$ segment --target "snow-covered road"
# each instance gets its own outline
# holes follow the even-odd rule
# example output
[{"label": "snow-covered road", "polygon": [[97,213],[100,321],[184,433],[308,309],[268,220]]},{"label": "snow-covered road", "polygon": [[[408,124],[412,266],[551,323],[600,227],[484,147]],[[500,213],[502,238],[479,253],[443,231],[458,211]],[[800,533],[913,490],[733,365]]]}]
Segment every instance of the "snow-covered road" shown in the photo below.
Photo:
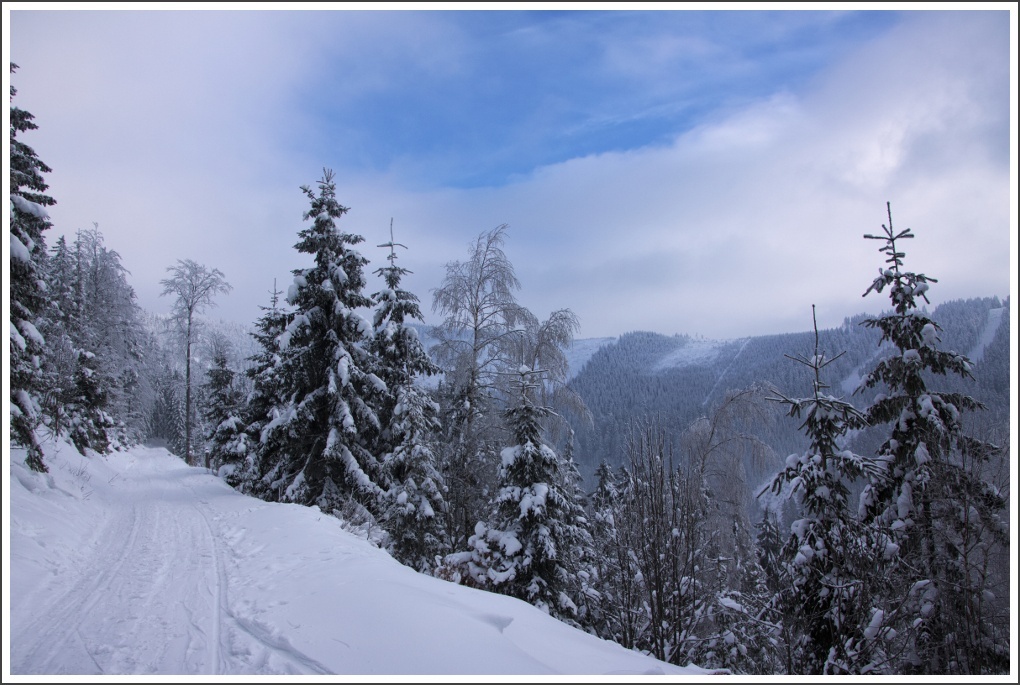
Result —
[{"label": "snow-covered road", "polygon": [[522,602],[420,575],[396,563],[384,552],[343,529],[340,521],[308,507],[267,503],[243,496],[203,469],[190,467],[161,448],[143,448],[85,460],[65,444],[51,442],[46,448],[50,474],[31,473],[23,466],[23,451],[13,448],[10,472],[10,674],[207,674],[703,674],[702,669],[673,667],[570,628]]}]

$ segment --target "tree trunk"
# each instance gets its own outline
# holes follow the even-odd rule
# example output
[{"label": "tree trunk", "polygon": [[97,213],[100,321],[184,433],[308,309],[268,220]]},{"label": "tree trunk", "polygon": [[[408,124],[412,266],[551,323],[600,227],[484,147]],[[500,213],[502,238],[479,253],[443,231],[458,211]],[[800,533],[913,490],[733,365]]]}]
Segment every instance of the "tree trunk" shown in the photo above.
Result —
[{"label": "tree trunk", "polygon": [[192,318],[189,312],[186,345],[186,410],[185,425],[186,431],[185,460],[188,465],[193,465],[191,446],[192,421],[191,416],[191,357],[192,327]]}]

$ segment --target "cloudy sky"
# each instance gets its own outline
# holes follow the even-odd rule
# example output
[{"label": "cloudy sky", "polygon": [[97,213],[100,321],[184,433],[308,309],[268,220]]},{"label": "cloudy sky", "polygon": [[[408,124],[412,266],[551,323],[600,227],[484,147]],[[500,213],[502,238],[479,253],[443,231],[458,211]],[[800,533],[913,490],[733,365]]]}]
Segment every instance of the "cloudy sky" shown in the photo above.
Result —
[{"label": "cloudy sky", "polygon": [[936,277],[932,301],[1015,293],[1016,203],[1009,132],[1017,127],[1010,94],[1017,19],[1011,3],[987,4],[984,11],[417,11],[289,10],[182,10],[36,9],[29,3],[5,3],[5,50],[20,70],[3,78],[19,91],[13,103],[35,115],[39,129],[22,136],[48,166],[54,226],[46,242],[97,223],[109,246],[120,254],[143,308],[166,313],[171,302],[158,296],[166,267],[185,257],[222,270],[234,289],[210,315],[253,323],[275,282],[285,291],[293,270],[311,262],[293,249],[308,202],[298,187],[317,182],[325,166],[336,172],[345,228],[366,238],[357,248],[379,268],[391,218],[412,289],[432,324],[430,291],[442,283],[445,263],[466,258],[468,246],[480,232],[509,223],[506,250],[523,285],[518,299],[540,317],[565,306],[579,314],[582,338],[642,330],[726,338],[810,329],[813,302],[823,327],[839,325],[845,316],[886,307],[885,296],[861,297],[883,262],[876,243],[861,236],[880,231],[890,201],[895,229],[912,227],[917,237],[905,244],[906,268]]}]

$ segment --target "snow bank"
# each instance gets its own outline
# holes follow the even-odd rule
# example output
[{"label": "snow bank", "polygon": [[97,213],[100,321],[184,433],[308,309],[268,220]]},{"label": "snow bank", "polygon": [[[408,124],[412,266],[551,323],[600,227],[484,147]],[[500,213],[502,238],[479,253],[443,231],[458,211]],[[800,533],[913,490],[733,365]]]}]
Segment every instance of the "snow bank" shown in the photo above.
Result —
[{"label": "snow bank", "polygon": [[345,531],[339,520],[308,507],[263,502],[238,494],[205,469],[188,466],[162,448],[139,448],[105,457],[81,458],[72,446],[51,441],[44,444],[50,474],[33,473],[24,466],[24,449],[12,449],[9,472],[10,532],[10,662],[12,674],[167,674],[536,675],[705,675],[703,669],[674,667],[572,628],[523,602],[421,575],[395,562],[383,551]]}]

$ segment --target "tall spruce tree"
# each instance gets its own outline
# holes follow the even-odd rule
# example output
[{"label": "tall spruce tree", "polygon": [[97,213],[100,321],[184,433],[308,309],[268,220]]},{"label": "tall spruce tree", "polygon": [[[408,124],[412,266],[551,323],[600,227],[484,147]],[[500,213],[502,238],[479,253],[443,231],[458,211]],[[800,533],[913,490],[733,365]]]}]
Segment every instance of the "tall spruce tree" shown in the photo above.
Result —
[{"label": "tall spruce tree", "polygon": [[895,349],[892,355],[881,360],[863,381],[861,388],[884,388],[866,412],[871,425],[888,425],[890,433],[878,450],[879,471],[871,477],[861,496],[860,509],[863,518],[891,537],[896,561],[889,579],[889,609],[883,623],[896,628],[901,639],[899,672],[946,674],[1007,672],[1009,660],[1009,628],[994,622],[985,609],[990,598],[986,563],[992,549],[1009,545],[1006,525],[1007,497],[983,479],[982,470],[1000,449],[964,434],[964,413],[984,407],[967,394],[935,391],[928,386],[939,376],[971,377],[971,363],[964,355],[940,349],[940,327],[917,306],[936,279],[904,270],[902,242],[915,237],[910,229],[894,231],[890,207],[887,203],[888,225],[882,224],[883,234],[863,237],[881,242],[886,264],[863,295],[888,289],[893,312],[862,323],[881,332],[880,344],[889,342]]},{"label": "tall spruce tree", "polygon": [[73,405],[77,411],[70,427],[70,438],[80,452],[84,454],[87,448],[101,454],[109,453],[111,446],[110,434],[115,426],[114,418],[104,410],[109,400],[109,386],[100,372],[100,359],[93,353],[83,349],[77,351],[77,362],[73,379],[75,393]]},{"label": "tall spruce tree", "polygon": [[792,584],[787,565],[783,557],[783,549],[787,540],[779,521],[779,514],[773,509],[766,507],[763,512],[762,519],[756,526],[756,551],[768,601],[758,618],[765,624],[774,626],[775,645],[771,659],[774,666],[774,673],[796,673],[794,666],[794,649],[798,640],[794,635],[795,622],[793,616],[797,608],[788,601]]},{"label": "tall spruce tree", "polygon": [[378,304],[374,319],[374,336],[370,347],[379,364],[379,374],[388,388],[380,408],[380,447],[387,490],[382,505],[382,524],[389,534],[389,551],[401,562],[423,572],[431,572],[436,565],[436,559],[450,550],[444,524],[445,502],[443,493],[444,485],[433,446],[439,430],[438,407],[425,390],[415,383],[416,378],[437,374],[440,370],[430,359],[410,321],[422,319],[418,297],[400,286],[401,279],[411,271],[396,265],[396,247],[406,247],[394,241],[391,222],[389,242],[379,246],[389,248],[388,265],[374,272],[383,277],[385,288],[372,296]]},{"label": "tall spruce tree", "polygon": [[184,379],[179,370],[166,364],[155,374],[154,385],[154,398],[150,414],[148,433],[150,437],[165,441],[167,449],[180,456],[185,453],[186,422],[185,417],[186,410],[183,389]]},{"label": "tall spruce tree", "polygon": [[46,422],[55,434],[68,437],[82,455],[88,448],[104,454],[110,447],[109,429],[113,428],[113,421],[106,411],[109,401],[110,383],[104,376],[90,339],[86,313],[83,307],[83,293],[80,262],[68,247],[64,236],[59,236],[48,261],[47,282],[48,299],[43,332],[47,342],[43,358],[43,372],[46,390],[43,396],[42,407]]},{"label": "tall spruce tree", "polygon": [[64,236],[59,236],[48,261],[47,287],[49,296],[45,326],[43,333],[47,342],[44,361],[45,386],[47,390],[42,399],[42,409],[53,431],[57,434],[66,434],[79,420],[77,409],[78,390],[74,381],[78,359],[78,346],[75,342],[81,338],[82,322],[78,281],[75,277],[75,263]]},{"label": "tall spruce tree", "polygon": [[352,501],[376,514],[382,493],[382,465],[375,452],[381,427],[377,411],[387,387],[375,373],[377,363],[368,348],[372,326],[356,311],[374,304],[364,293],[366,259],[351,247],[363,241],[361,236],[340,231],[336,221],[349,211],[337,201],[333,172],[325,169],[317,193],[307,186],[301,187],[311,205],[304,218],[313,224],[300,231],[296,249],[315,258],[313,267],[295,270],[287,300],[295,308],[279,340],[279,392],[284,404],[263,431],[262,440],[273,448],[267,456],[284,500],[317,506],[329,513],[341,511]]},{"label": "tall spruce tree", "polygon": [[[564,549],[559,563],[570,572],[569,595],[575,606],[573,622],[584,629],[591,630],[586,619],[587,613],[583,605],[589,598],[599,571],[599,555],[594,540],[592,520],[588,517],[588,495],[584,489],[584,481],[577,463],[574,458],[575,450],[574,431],[568,427],[565,444],[559,454],[558,478],[556,482],[568,504],[564,509],[568,512],[569,520],[573,524],[568,536],[569,543]],[[550,432],[546,429],[547,440]]]},{"label": "tall spruce tree", "polygon": [[[46,254],[43,232],[51,227],[46,207],[54,205],[56,200],[44,193],[48,187],[41,175],[53,171],[38,158],[34,150],[20,139],[19,135],[37,128],[32,114],[11,104],[10,111],[10,291],[9,307],[10,329],[10,388],[9,401],[12,439],[27,449],[26,464],[35,471],[48,471],[34,432],[40,421],[40,397],[42,393],[41,363],[45,342],[40,330],[42,326],[40,319],[46,305],[44,281]],[[17,91],[12,85],[9,92],[12,101]],[[12,75],[18,67],[11,62],[10,68]]]},{"label": "tall spruce tree", "polygon": [[865,634],[879,608],[872,605],[879,559],[874,556],[876,545],[871,532],[859,523],[848,505],[849,486],[869,472],[870,460],[847,449],[843,443],[848,433],[866,427],[866,417],[852,405],[825,392],[830,387],[822,381],[822,370],[841,356],[826,357],[820,346],[816,320],[814,350],[812,356],[787,357],[808,367],[813,375],[811,397],[793,399],[780,394],[772,399],[786,405],[790,417],[803,420],[801,427],[810,442],[805,452],[788,456],[785,468],[772,480],[771,489],[776,495],[787,487],[801,509],[777,561],[783,565],[782,576],[792,583],[778,592],[774,604],[784,616],[793,641],[789,648],[791,673],[814,674],[859,674],[875,669],[876,656],[875,635]]}]

